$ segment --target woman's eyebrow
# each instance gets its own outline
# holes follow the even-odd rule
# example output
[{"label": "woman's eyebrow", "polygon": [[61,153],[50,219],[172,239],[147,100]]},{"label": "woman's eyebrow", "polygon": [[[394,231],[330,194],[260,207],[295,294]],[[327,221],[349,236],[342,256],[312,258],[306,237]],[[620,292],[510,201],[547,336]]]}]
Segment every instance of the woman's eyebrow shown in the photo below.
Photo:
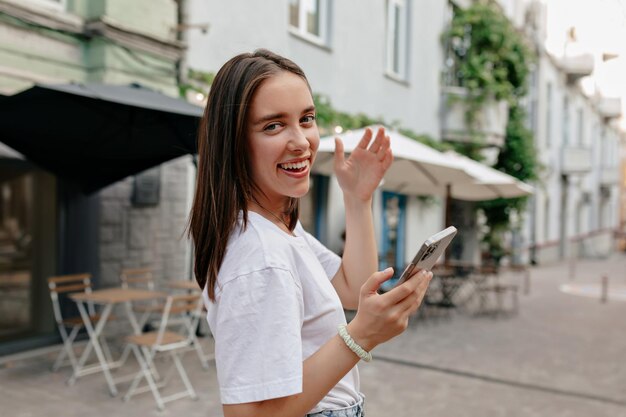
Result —
[{"label": "woman's eyebrow", "polygon": [[[273,114],[269,114],[261,117],[254,122],[254,125],[256,125],[264,123],[268,121],[276,119],[280,119],[285,117],[288,115],[285,113],[275,113]],[[315,111],[315,106],[313,105],[302,110],[301,114],[304,114],[310,112]]]},{"label": "woman's eyebrow", "polygon": [[275,119],[279,119],[284,117],[287,115],[284,113],[276,113],[274,114],[270,114],[263,116],[257,120],[254,124],[256,125]]}]

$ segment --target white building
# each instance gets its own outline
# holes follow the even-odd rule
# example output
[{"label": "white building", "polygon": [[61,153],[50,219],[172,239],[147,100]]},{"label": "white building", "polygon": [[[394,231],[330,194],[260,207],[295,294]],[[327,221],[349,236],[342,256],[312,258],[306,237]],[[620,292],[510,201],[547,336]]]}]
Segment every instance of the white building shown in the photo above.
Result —
[{"label": "white building", "polygon": [[[233,55],[264,47],[291,58],[305,70],[314,92],[327,96],[336,109],[353,114],[364,113],[437,138],[447,134],[450,122],[442,110],[449,87],[442,85],[445,55],[441,37],[452,16],[452,3],[447,1],[376,0],[274,0],[263,2],[212,2],[189,0],[187,14],[191,25],[209,25],[208,33],[188,32],[188,66],[213,73]],[[616,175],[619,134],[599,111],[597,102],[586,96],[558,57],[548,55],[542,43],[546,36],[545,9],[541,3],[528,0],[500,0],[501,8],[517,26],[529,30],[529,37],[537,43],[540,52],[529,101],[539,154],[544,165],[536,195],[523,217],[525,224],[521,246],[534,249],[528,252],[535,261],[543,262],[567,256],[575,246],[589,255],[600,254],[608,250],[608,230],[617,226],[617,187],[612,178]],[[440,198],[424,200],[416,197],[379,193],[374,201],[382,263],[400,265],[408,258],[421,240],[443,226],[443,204]],[[343,225],[341,193],[332,179],[328,185],[323,178],[315,178],[313,190],[303,204],[303,223],[333,250],[340,250]],[[475,220],[471,206],[460,204],[456,215],[462,229],[472,231],[463,237],[462,260],[479,261]],[[453,3],[462,6],[471,2],[458,0]]]},{"label": "white building", "polygon": [[[267,48],[290,58],[304,69],[314,92],[328,97],[335,109],[354,114],[362,113],[391,122],[398,122],[403,127],[438,138],[440,129],[439,110],[441,92],[439,82],[443,58],[440,37],[448,18],[448,5],[445,1],[431,2],[357,0],[345,1],[320,0],[316,1],[273,0],[266,2],[212,2],[190,0],[188,16],[192,24],[208,23],[210,28],[207,34],[190,31],[188,63],[191,68],[214,72],[228,59],[240,52],[250,52],[257,48]],[[381,193],[376,196],[375,207],[380,246],[385,253],[389,243],[382,239],[383,230],[388,230],[386,218],[382,214],[382,205],[387,204],[392,212],[398,204],[398,252],[392,264],[403,263],[404,259],[411,256],[419,242],[443,227],[443,208],[440,201],[425,203],[415,197],[394,196]],[[316,192],[315,187],[323,188],[323,178],[315,178],[309,200],[303,201],[303,222],[334,250],[341,250],[344,214],[335,215],[335,208],[344,205],[337,185],[331,180],[329,193]],[[332,215],[325,215],[318,210],[326,204],[315,200],[317,196],[326,199]],[[396,225],[396,215],[392,213],[391,223]],[[317,214],[310,211],[313,206],[318,207]]]},{"label": "white building", "polygon": [[[549,13],[555,13],[550,2],[522,0],[501,0],[503,8],[512,21],[525,30],[529,39],[533,41],[538,56],[529,103],[531,118],[531,127],[534,132],[537,153],[543,166],[534,197],[530,202],[526,220],[525,240],[530,260],[542,263],[568,258],[607,256],[613,249],[613,233],[619,224],[619,157],[622,134],[614,120],[621,115],[620,98],[603,95],[597,88],[584,88],[598,84],[597,75],[605,64],[602,60],[602,54],[587,48],[572,38],[576,30],[550,27]],[[562,49],[547,48],[555,37],[562,41]]]}]

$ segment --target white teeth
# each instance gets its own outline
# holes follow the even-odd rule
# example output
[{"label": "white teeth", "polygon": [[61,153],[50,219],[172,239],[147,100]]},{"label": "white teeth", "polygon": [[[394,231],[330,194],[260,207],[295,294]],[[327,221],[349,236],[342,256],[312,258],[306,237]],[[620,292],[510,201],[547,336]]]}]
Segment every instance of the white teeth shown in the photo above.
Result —
[{"label": "white teeth", "polygon": [[280,167],[284,169],[301,169],[309,166],[309,160],[305,160],[295,163],[288,163],[280,164]]}]

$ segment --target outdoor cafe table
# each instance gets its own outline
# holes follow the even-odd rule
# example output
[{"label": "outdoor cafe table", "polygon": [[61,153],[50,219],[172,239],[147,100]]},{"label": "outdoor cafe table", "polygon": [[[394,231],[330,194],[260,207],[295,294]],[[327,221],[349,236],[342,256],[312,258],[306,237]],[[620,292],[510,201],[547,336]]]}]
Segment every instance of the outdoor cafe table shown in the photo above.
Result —
[{"label": "outdoor cafe table", "polygon": [[[124,304],[127,317],[135,334],[141,334],[141,328],[133,312],[132,302],[158,299],[167,297],[167,293],[149,290],[126,288],[109,288],[96,290],[89,293],[75,293],[70,296],[77,304],[81,316],[89,336],[89,342],[79,360],[76,370],[68,383],[73,384],[78,377],[102,371],[104,375],[110,392],[112,396],[117,395],[117,388],[109,370],[120,365],[108,362],[104,355],[99,340],[101,334],[115,304]],[[94,328],[90,319],[86,305],[91,303],[104,306],[100,317]],[[99,363],[86,368],[85,363],[93,347]]]},{"label": "outdoor cafe table", "polygon": [[198,291],[201,289],[196,281],[186,280],[178,280],[176,281],[170,281],[165,285],[168,287],[172,289],[183,290]]}]

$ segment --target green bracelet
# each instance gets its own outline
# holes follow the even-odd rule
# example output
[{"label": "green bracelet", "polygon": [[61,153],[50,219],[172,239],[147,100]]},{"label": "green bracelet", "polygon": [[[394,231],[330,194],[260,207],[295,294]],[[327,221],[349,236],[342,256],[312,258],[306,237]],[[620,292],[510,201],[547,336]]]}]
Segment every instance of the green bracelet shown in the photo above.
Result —
[{"label": "green bracelet", "polygon": [[353,351],[359,358],[369,363],[372,359],[372,354],[366,351],[352,339],[347,330],[347,326],[343,324],[338,326],[338,331],[339,335],[343,340],[349,349]]}]

